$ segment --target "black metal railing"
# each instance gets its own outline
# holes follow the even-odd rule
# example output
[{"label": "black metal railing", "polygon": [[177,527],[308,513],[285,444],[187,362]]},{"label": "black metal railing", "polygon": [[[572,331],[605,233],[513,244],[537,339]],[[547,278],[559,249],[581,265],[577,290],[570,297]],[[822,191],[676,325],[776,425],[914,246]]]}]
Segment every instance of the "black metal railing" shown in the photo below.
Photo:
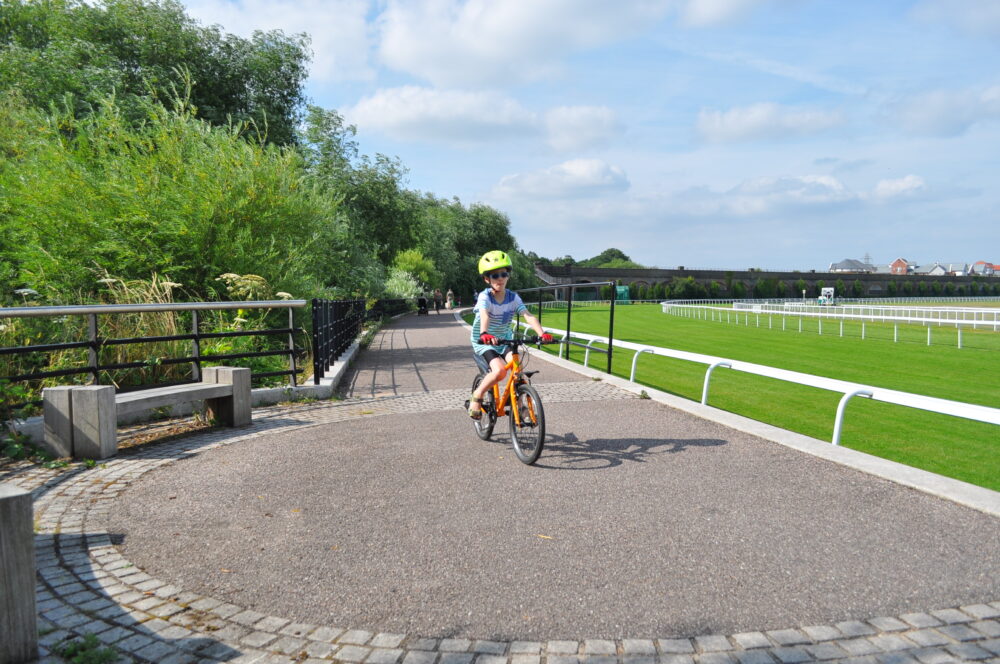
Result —
[{"label": "black metal railing", "polygon": [[360,333],[367,316],[364,299],[345,300],[334,300],[312,299],[312,343],[314,374],[314,384],[319,385],[326,371],[342,353],[346,351]]},{"label": "black metal railing", "polygon": [[[542,322],[543,300],[542,296],[544,292],[565,290],[566,316],[566,329],[565,334],[560,342],[565,350],[565,358],[570,359],[571,346],[578,346],[591,351],[603,353],[607,355],[607,373],[612,373],[613,341],[615,306],[615,297],[610,298],[610,306],[607,349],[597,348],[571,339],[572,329],[572,314],[574,295],[577,288],[592,288],[604,286],[615,286],[616,282],[608,281],[606,282],[588,282],[547,286],[523,289],[518,289],[519,294],[538,292],[537,305],[539,322]],[[529,298],[523,298],[527,302]]]},{"label": "black metal railing", "polygon": [[[252,373],[252,380],[286,375],[290,386],[294,386],[301,369],[297,365],[297,358],[303,350],[295,345],[295,336],[304,331],[295,327],[294,309],[305,306],[306,300],[276,301],[163,303],[147,304],[55,306],[0,308],[0,319],[51,317],[64,320],[76,316],[85,316],[87,322],[86,339],[55,343],[33,344],[0,348],[0,355],[44,354],[82,348],[87,348],[87,361],[80,366],[46,370],[33,370],[0,377],[0,381],[25,382],[88,374],[90,384],[102,384],[102,375],[112,371],[149,368],[151,364],[162,365],[191,364],[190,378],[160,384],[181,384],[200,381],[202,364],[242,359],[272,356],[286,356],[288,369]],[[153,313],[160,312],[191,312],[191,332],[183,334],[111,338],[100,336],[99,316]],[[206,332],[201,330],[200,312],[230,310],[252,310],[257,309],[288,309],[288,327],[220,332]],[[105,363],[101,361],[103,349],[114,346],[190,340],[190,354],[177,357],[159,357],[143,361]],[[287,338],[281,348],[244,352],[203,354],[203,341],[213,339],[248,337],[270,337],[283,335]],[[9,406],[13,408],[40,404],[41,400],[34,400]],[[125,391],[144,388],[151,385],[132,385],[118,389]]]},{"label": "black metal railing", "polygon": [[[289,385],[294,386],[303,370],[299,365],[306,348],[311,347],[313,353],[314,383],[318,384],[328,368],[360,334],[365,321],[405,313],[414,307],[413,299],[379,299],[368,309],[365,300],[315,300],[311,302],[312,324],[310,346],[296,345],[296,336],[309,333],[303,326],[295,327],[294,309],[307,305],[306,300],[151,304],[0,308],[0,319],[53,317],[56,321],[85,316],[86,328],[80,335],[86,338],[62,342],[0,347],[0,356],[37,354],[28,367],[9,375],[0,375],[0,381],[19,383],[86,375],[90,384],[106,382],[107,372],[147,369],[153,364],[166,366],[187,364],[191,367],[189,377],[155,385],[185,384],[200,381],[203,364],[282,355],[287,358],[287,370],[253,371],[251,380],[287,376]],[[151,313],[156,312],[190,312],[190,333],[125,337],[106,337],[101,335],[99,316]],[[202,315],[205,311],[288,309],[288,327],[217,332],[203,331]],[[126,362],[102,362],[104,349],[122,345],[191,341],[189,354]],[[241,337],[273,337],[285,335],[288,340],[279,348],[228,353],[211,352],[205,341]],[[68,368],[50,368],[49,354],[73,349],[86,349],[86,361]],[[12,409],[41,404],[40,398],[7,406]],[[146,383],[118,387],[119,391],[130,391],[154,386]]]}]

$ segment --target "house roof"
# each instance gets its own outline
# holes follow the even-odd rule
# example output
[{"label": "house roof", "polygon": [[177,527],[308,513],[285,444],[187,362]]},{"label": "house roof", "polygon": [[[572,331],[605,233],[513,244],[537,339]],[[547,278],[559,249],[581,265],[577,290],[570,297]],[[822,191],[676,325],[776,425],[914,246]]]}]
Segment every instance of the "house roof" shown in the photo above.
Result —
[{"label": "house roof", "polygon": [[845,259],[841,262],[831,264],[829,270],[833,271],[873,272],[876,269],[871,265],[855,259]]}]

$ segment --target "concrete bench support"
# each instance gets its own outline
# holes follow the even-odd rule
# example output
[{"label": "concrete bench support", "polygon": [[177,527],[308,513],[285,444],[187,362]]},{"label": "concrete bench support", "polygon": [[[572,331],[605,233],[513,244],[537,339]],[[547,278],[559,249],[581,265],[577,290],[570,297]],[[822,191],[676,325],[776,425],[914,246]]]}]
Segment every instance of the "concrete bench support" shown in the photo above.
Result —
[{"label": "concrete bench support", "polygon": [[0,580],[0,663],[19,664],[35,660],[38,656],[38,632],[36,612],[33,510],[31,494],[8,484],[0,484]]},{"label": "concrete bench support", "polygon": [[117,425],[119,417],[141,413],[152,409],[185,402],[204,401],[211,415],[221,424],[229,426],[242,426],[251,423],[251,372],[247,368],[211,367],[203,369],[203,380],[198,383],[156,388],[116,394],[114,388],[109,386],[83,386],[48,388],[43,391],[45,443],[49,450],[61,456],[73,456],[79,458],[104,459],[117,454]]},{"label": "concrete bench support", "polygon": [[117,454],[117,419],[114,388],[110,386],[82,386],[71,389],[72,443],[74,457],[89,459],[105,459]]},{"label": "concrete bench support", "polygon": [[203,382],[207,383],[226,384],[232,385],[232,396],[205,400],[210,415],[226,426],[243,426],[251,423],[251,373],[249,369],[228,367],[207,367],[202,370]]}]

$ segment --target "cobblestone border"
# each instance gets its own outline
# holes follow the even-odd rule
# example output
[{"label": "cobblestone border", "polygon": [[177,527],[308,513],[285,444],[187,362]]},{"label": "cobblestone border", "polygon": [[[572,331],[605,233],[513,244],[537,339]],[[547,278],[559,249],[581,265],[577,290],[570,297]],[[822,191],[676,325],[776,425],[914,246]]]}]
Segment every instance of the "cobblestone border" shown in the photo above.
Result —
[{"label": "cobblestone border", "polygon": [[[362,664],[798,664],[809,662],[849,662],[853,664],[943,664],[954,661],[979,661],[1000,664],[1000,601],[821,626],[807,626],[762,632],[676,638],[564,641],[494,641],[452,638],[444,639],[297,623],[187,591],[144,573],[119,553],[106,526],[112,502],[132,482],[156,467],[222,446],[269,434],[386,413],[454,409],[465,390],[448,391],[320,404],[290,409],[275,408],[255,412],[255,423],[247,430],[213,430],[126,452],[100,466],[60,472],[30,466],[1,478],[33,492],[36,517],[37,594],[42,662],[62,662],[50,649],[67,639],[90,633],[122,653],[121,662],[152,662],[166,664],[228,662],[232,664],[335,661]],[[600,383],[546,384],[547,401],[636,398],[622,390]]]}]

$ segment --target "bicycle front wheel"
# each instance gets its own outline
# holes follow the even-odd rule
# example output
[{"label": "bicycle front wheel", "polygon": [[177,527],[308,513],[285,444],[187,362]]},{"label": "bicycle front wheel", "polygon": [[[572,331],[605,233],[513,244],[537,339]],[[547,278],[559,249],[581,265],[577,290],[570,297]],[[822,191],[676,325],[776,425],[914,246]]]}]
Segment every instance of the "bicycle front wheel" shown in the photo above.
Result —
[{"label": "bicycle front wheel", "polygon": [[511,437],[515,453],[519,460],[526,464],[531,465],[537,460],[543,448],[545,433],[545,419],[541,400],[537,392],[531,385],[521,384],[516,387],[517,413],[511,408],[509,415]]}]

